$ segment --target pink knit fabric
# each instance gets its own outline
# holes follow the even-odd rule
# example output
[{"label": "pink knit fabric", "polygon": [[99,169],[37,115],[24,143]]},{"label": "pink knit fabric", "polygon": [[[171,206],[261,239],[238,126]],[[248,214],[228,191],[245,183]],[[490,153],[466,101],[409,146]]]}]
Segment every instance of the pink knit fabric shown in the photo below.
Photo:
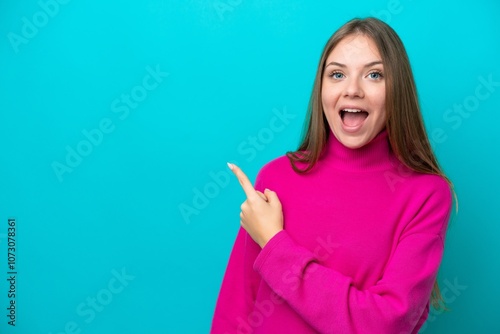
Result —
[{"label": "pink knit fabric", "polygon": [[452,204],[451,192],[446,181],[441,177],[413,172],[402,165],[391,151],[385,129],[368,144],[358,149],[349,149],[342,145],[331,132],[322,157],[312,171],[306,174],[298,174],[293,171],[287,157],[282,156],[266,164],[256,177],[255,188],[261,191],[268,188],[276,192],[282,204],[284,217],[284,230],[278,233],[261,249],[241,227],[238,232],[221,287],[215,310],[211,330],[211,334],[338,333],[408,334],[417,332],[428,316],[430,294],[442,259],[445,235]]}]

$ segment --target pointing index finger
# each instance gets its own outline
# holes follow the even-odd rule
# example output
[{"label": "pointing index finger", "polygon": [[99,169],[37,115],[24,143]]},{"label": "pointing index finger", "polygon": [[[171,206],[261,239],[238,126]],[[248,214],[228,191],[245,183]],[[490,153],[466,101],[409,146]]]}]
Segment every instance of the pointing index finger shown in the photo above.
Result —
[{"label": "pointing index finger", "polygon": [[255,196],[257,194],[251,182],[243,171],[237,166],[235,164],[227,163],[229,168],[230,168],[237,178],[245,193],[247,197],[247,198],[251,198]]}]

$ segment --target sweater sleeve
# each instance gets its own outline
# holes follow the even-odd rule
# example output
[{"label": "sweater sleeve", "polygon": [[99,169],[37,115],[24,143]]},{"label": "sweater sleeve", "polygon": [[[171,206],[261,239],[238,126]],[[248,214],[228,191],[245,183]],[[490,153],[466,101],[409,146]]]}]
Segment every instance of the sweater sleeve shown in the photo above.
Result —
[{"label": "sweater sleeve", "polygon": [[[256,243],[244,229],[240,226],[238,233],[231,252],[221,286],[215,309],[210,334],[231,334],[236,333],[241,325],[253,310],[258,286],[261,279],[260,275],[253,270],[253,264],[257,256],[261,250],[260,246]],[[256,190],[262,190],[262,179],[259,173],[255,185]]]},{"label": "sweater sleeve", "polygon": [[333,269],[321,265],[313,252],[295,242],[285,230],[280,231],[263,247],[254,264],[255,269],[272,289],[280,296],[307,322],[320,333],[412,333],[419,319],[427,307],[443,254],[444,245],[443,241],[451,209],[451,194],[447,185],[429,195],[412,221],[408,223],[388,263],[382,276],[376,284],[361,290],[353,285],[353,279]]}]

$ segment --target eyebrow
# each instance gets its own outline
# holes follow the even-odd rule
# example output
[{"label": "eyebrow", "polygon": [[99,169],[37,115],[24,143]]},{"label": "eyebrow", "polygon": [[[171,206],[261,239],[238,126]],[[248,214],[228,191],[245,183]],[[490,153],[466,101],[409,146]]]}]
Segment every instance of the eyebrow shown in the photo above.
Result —
[{"label": "eyebrow", "polygon": [[[380,64],[383,64],[383,62],[379,60],[378,60],[376,61],[375,61],[368,63],[363,66],[365,68]],[[325,67],[325,68],[331,65],[335,65],[344,68],[346,67],[346,65],[341,63],[335,62],[329,62]]]}]

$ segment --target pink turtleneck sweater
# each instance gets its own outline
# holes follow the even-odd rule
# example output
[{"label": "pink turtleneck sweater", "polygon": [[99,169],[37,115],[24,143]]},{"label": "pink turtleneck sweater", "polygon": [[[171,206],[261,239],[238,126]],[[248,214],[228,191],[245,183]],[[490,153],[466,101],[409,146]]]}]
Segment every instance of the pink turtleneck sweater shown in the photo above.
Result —
[{"label": "pink turtleneck sweater", "polygon": [[278,233],[261,249],[241,227],[238,233],[230,257],[217,302],[211,329],[212,334],[251,334],[335,333],[414,334],[422,326],[428,315],[430,294],[442,259],[445,235],[452,204],[451,192],[447,182],[439,176],[416,173],[404,167],[396,158],[390,148],[385,129],[368,144],[358,149],[349,149],[342,145],[331,132],[323,155],[311,172],[302,175],[294,172],[287,157],[282,156],[266,164],[257,175],[255,188],[263,192],[266,187],[276,192],[282,204],[284,219],[284,229]]}]

